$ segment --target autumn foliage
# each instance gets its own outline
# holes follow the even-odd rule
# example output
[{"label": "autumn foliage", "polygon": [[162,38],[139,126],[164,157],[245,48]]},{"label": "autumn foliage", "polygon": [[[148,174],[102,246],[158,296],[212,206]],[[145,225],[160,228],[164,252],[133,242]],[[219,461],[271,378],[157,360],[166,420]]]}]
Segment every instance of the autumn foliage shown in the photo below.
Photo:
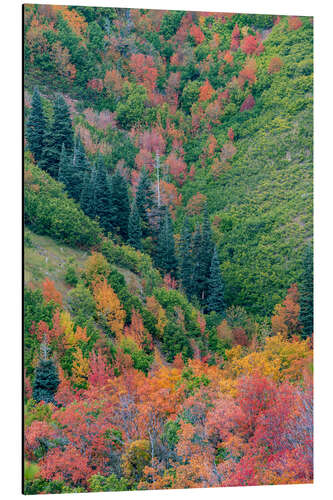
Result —
[{"label": "autumn foliage", "polygon": [[275,308],[275,314],[272,318],[272,329],[274,333],[280,333],[285,337],[289,336],[290,337],[300,333],[300,325],[298,320],[300,311],[299,300],[299,294],[297,284],[293,284],[289,289],[287,293],[286,297],[282,304],[278,304]]},{"label": "autumn foliage", "polygon": [[256,50],[258,45],[258,42],[256,37],[252,35],[249,35],[244,38],[243,39],[240,46],[241,46],[241,50],[246,54],[249,55],[253,54]]},{"label": "autumn foliage", "polygon": [[290,31],[294,31],[299,29],[302,25],[302,23],[301,19],[297,16],[292,16],[288,18],[288,26]]},{"label": "autumn foliage", "polygon": [[153,58],[150,56],[146,56],[143,54],[132,54],[129,63],[131,71],[136,78],[138,82],[142,83],[151,93],[155,90],[157,74],[158,74],[157,70],[154,64]]},{"label": "autumn foliage", "polygon": [[[38,252],[31,239],[49,237],[67,246],[66,231],[74,230],[70,246],[58,250],[64,258],[73,253],[78,261],[49,272],[40,280],[40,270],[27,273],[33,282],[25,288],[24,369],[24,436],[27,494],[42,493],[147,490],[311,483],[313,479],[313,340],[302,317],[312,324],[310,262],[301,277],[288,238],[279,246],[272,227],[288,232],[299,223],[303,231],[292,240],[297,250],[310,231],[297,212],[301,183],[286,215],[282,205],[288,194],[273,189],[290,187],[286,174],[290,155],[294,158],[296,111],[302,110],[302,130],[306,131],[306,99],[311,93],[310,58],[302,60],[301,44],[309,44],[311,23],[307,18],[140,9],[110,9],[110,18],[104,8],[25,5],[25,65],[28,74],[24,114],[34,135],[38,118],[45,128],[40,136],[45,163],[36,161],[29,136],[24,139],[29,166],[25,172],[27,223],[25,238],[29,256]],[[73,143],[60,149],[47,145],[56,123],[53,97],[58,91],[65,97]],[[56,385],[48,404],[35,395],[39,373],[44,384]],[[76,237],[92,223],[97,237],[82,243]],[[53,167],[59,159],[59,170],[49,176],[47,155]],[[299,181],[300,165],[292,161],[292,171]],[[35,79],[39,98],[30,87]],[[43,362],[53,369],[42,372]],[[81,185],[74,197],[71,188]],[[273,153],[267,164],[263,155]],[[291,104],[287,98],[298,94]],[[64,130],[59,116],[59,131]]]},{"label": "autumn foliage", "polygon": [[190,34],[194,39],[196,43],[196,44],[200,44],[204,41],[205,37],[203,33],[200,28],[196,25],[194,23],[191,27],[189,32]]},{"label": "autumn foliage", "polygon": [[118,337],[122,334],[124,326],[125,315],[126,315],[117,296],[112,288],[108,284],[105,279],[102,281],[96,282],[93,287],[93,291],[97,310],[103,319],[105,319],[112,332],[114,332]]},{"label": "autumn foliage", "polygon": [[[26,457],[38,463],[40,476],[49,481],[63,481],[67,486],[88,488],[95,474],[109,476],[116,466],[130,486],[145,489],[236,485],[283,484],[287,482],[312,482],[312,402],[311,371],[312,353],[309,340],[300,340],[297,320],[299,295],[296,285],[291,286],[285,299],[272,319],[273,336],[267,338],[261,349],[251,343],[246,328],[240,326],[241,315],[236,307],[217,328],[218,340],[231,345],[218,365],[209,363],[210,356],[201,357],[199,348],[193,342],[194,359],[185,362],[178,354],[171,365],[166,365],[139,312],[132,308],[130,322],[125,327],[125,313],[116,294],[106,280],[100,279],[91,283],[99,316],[116,336],[115,352],[111,358],[98,346],[87,353],[88,338],[85,329],[74,325],[68,312],[56,310],[51,328],[41,321],[35,332],[39,342],[47,341],[55,356],[63,347],[73,354],[71,373],[59,367],[60,379],[56,400],[60,407],[41,404],[33,411],[39,415],[27,425],[25,436]],[[146,309],[155,317],[158,336],[162,340],[168,319],[165,310],[153,295],[146,299]],[[155,351],[155,360],[147,375],[133,367],[133,359],[127,347],[134,345],[138,352]],[[208,338],[207,323],[204,314],[197,313],[195,317],[202,339]],[[96,269],[96,261],[101,259],[95,253],[89,266]],[[53,443],[48,448],[43,447],[44,442]],[[179,321],[185,321],[179,310]]]},{"label": "autumn foliage", "polygon": [[205,101],[209,100],[212,96],[214,92],[214,90],[209,81],[207,80],[206,80],[203,86],[200,88],[199,101]]},{"label": "autumn foliage", "polygon": [[61,294],[55,287],[54,281],[53,281],[48,278],[47,277],[43,283],[43,295],[44,299],[46,302],[53,301],[59,305],[62,306],[62,296]]},{"label": "autumn foliage", "polygon": [[273,57],[270,61],[268,69],[268,72],[271,74],[279,72],[282,66],[283,66],[283,62],[281,58],[279,57]]},{"label": "autumn foliage", "polygon": [[251,93],[250,95],[248,95],[242,104],[240,110],[242,112],[246,110],[249,110],[253,108],[255,104],[255,100]]}]

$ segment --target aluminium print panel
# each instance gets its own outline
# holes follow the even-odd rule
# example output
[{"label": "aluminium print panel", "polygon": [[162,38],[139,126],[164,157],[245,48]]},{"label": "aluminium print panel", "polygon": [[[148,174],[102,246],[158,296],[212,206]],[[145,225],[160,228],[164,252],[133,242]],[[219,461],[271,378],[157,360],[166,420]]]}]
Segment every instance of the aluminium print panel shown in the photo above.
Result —
[{"label": "aluminium print panel", "polygon": [[24,9],[24,403],[24,494],[176,489],[307,483],[313,482],[312,363],[313,341],[312,163],[313,21],[311,17],[25,4]]}]

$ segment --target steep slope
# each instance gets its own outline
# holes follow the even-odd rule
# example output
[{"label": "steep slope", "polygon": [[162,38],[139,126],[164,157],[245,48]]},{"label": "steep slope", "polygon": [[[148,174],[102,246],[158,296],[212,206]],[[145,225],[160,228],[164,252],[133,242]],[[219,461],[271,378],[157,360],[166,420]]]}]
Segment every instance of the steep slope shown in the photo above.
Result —
[{"label": "steep slope", "polygon": [[312,238],[312,18],[283,16],[40,5],[24,6],[26,151],[24,173],[25,219],[24,358],[25,494],[310,483],[313,479],[312,416],[313,257],[311,243],[303,250]]},{"label": "steep slope", "polygon": [[[206,195],[219,247],[223,272],[227,285],[227,300],[231,303],[245,306],[248,310],[261,316],[271,312],[274,305],[280,301],[287,288],[299,278],[302,249],[312,236],[312,29],[310,24],[295,32],[288,31],[286,23],[280,22],[272,31],[265,41],[265,52],[258,59],[257,81],[251,90],[256,102],[254,109],[227,118],[222,124],[225,129],[232,127],[236,138],[234,142],[237,152],[230,162],[232,167],[217,179],[213,177],[210,169],[198,169],[196,177],[183,188],[185,202],[199,191]],[[284,63],[279,73],[271,74],[267,72],[271,58],[278,55]]]},{"label": "steep slope", "polygon": [[[51,101],[58,90],[67,95],[75,130],[81,137],[91,164],[101,152],[109,174],[119,169],[129,181],[134,193],[142,165],[148,168],[156,191],[156,152],[160,153],[163,200],[175,216],[176,233],[180,234],[185,212],[189,213],[192,231],[202,220],[202,210],[191,212],[188,207],[197,194],[207,201],[226,286],[226,305],[240,305],[260,318],[271,314],[276,303],[281,301],[290,285],[300,279],[302,250],[312,239],[312,48],[313,27],[311,18],[288,18],[284,16],[260,16],[111,9],[105,10],[78,8],[39,8],[35,6],[25,8],[27,115],[31,104],[32,81],[38,83],[44,95],[43,104],[48,121],[52,114]],[[63,58],[56,58],[51,50],[55,42]],[[143,243],[146,251],[153,255],[152,243],[148,240]],[[38,57],[37,42],[43,43],[46,51]]]}]

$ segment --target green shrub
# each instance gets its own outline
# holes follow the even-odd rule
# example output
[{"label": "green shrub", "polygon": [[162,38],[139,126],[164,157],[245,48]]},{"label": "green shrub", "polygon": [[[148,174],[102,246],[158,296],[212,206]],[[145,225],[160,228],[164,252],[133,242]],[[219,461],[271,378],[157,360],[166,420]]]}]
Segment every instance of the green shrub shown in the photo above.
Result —
[{"label": "green shrub", "polygon": [[62,184],[56,181],[43,171],[37,166],[33,164],[28,155],[25,156],[24,218],[25,222],[36,234],[46,235],[73,247],[81,247],[88,248],[99,243],[102,231],[96,222],[88,218],[74,201],[68,198],[63,189]]},{"label": "green shrub", "polygon": [[78,282],[78,278],[75,264],[73,259],[71,259],[68,263],[66,268],[65,279],[66,283],[72,286],[76,286]]}]

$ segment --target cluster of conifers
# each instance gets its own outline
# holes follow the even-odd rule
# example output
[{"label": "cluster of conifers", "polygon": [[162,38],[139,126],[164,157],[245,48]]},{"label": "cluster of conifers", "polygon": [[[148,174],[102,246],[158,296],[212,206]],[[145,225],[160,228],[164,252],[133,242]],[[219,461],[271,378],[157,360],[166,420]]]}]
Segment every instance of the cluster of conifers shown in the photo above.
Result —
[{"label": "cluster of conifers", "polygon": [[143,168],[140,173],[139,181],[135,196],[130,203],[128,182],[118,169],[110,176],[105,166],[102,155],[99,154],[95,163],[91,165],[88,159],[82,142],[79,136],[75,137],[69,110],[64,98],[60,95],[54,100],[52,121],[49,125],[44,113],[40,93],[35,89],[32,101],[32,107],[27,124],[26,136],[29,148],[39,166],[53,177],[63,183],[68,194],[79,203],[84,213],[93,219],[97,218],[106,234],[110,233],[139,250],[143,249],[143,239],[151,241],[150,250],[156,266],[164,274],[169,274],[172,278],[179,279],[183,289],[189,299],[196,297],[205,312],[215,311],[222,314],[225,308],[224,289],[217,252],[213,243],[207,210],[205,209],[202,227],[198,225],[193,235],[190,229],[189,220],[185,219],[179,249],[175,247],[173,224],[168,207],[156,201],[149,173]]}]

